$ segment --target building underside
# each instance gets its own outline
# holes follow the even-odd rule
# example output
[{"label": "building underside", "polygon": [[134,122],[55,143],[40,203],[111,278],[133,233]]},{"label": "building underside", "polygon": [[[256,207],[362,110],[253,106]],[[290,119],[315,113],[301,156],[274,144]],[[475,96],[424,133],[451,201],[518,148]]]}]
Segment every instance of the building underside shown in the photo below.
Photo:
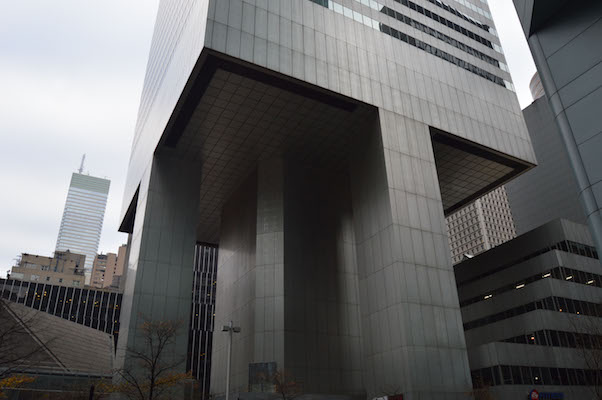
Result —
[{"label": "building underside", "polygon": [[[205,49],[199,60],[157,147],[151,169],[126,212],[121,229],[132,234],[133,247],[129,262],[139,269],[125,290],[134,293],[131,304],[123,307],[131,329],[124,342],[135,346],[135,315],[168,315],[186,318],[189,312],[189,279],[195,242],[219,244],[215,327],[234,321],[243,331],[234,338],[232,379],[233,391],[247,391],[250,364],[273,362],[303,383],[304,392],[327,395],[376,396],[393,388],[405,394],[436,393],[462,397],[471,384],[455,284],[443,216],[528,169],[531,164],[411,119]],[[217,394],[225,391],[226,335],[214,334],[211,391]],[[187,351],[184,337],[174,345],[174,357]]]}]

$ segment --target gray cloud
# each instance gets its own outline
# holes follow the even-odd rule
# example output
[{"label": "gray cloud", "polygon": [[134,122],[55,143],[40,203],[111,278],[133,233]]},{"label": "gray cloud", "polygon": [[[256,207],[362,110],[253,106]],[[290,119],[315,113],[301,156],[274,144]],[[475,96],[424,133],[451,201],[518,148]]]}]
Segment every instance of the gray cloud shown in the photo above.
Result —
[{"label": "gray cloud", "polygon": [[0,130],[2,136],[0,181],[4,190],[0,202],[0,274],[9,269],[15,256],[22,252],[50,255],[54,249],[71,173],[77,169],[82,154],[87,153],[86,169],[95,176],[108,177],[112,182],[99,251],[114,251],[126,240],[126,236],[117,232],[125,176],[158,0],[113,0],[98,2],[29,0],[4,4],[0,19]]}]

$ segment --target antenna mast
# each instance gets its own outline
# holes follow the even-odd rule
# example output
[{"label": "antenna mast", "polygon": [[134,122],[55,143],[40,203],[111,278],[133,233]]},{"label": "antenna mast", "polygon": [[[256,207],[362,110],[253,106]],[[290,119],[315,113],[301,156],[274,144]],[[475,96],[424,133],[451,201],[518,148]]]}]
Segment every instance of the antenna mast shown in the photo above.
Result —
[{"label": "antenna mast", "polygon": [[84,163],[86,155],[87,154],[83,154],[80,167],[78,170],[78,173],[81,174],[83,173]]}]

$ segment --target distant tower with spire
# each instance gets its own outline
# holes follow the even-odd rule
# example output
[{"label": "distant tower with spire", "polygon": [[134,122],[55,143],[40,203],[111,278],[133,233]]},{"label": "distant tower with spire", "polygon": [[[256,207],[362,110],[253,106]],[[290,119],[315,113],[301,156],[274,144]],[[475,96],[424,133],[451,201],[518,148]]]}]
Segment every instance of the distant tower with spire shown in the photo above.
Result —
[{"label": "distant tower with spire", "polygon": [[110,180],[91,176],[84,173],[85,154],[84,153],[79,169],[72,175],[56,244],[56,251],[70,251],[74,253],[82,254],[86,256],[84,269],[85,273],[85,283],[89,284],[93,262],[98,250],[110,184]]},{"label": "distant tower with spire", "polygon": [[81,174],[83,174],[84,165],[86,154],[84,153],[82,157],[81,164],[80,163],[80,168],[78,169],[78,173]]}]

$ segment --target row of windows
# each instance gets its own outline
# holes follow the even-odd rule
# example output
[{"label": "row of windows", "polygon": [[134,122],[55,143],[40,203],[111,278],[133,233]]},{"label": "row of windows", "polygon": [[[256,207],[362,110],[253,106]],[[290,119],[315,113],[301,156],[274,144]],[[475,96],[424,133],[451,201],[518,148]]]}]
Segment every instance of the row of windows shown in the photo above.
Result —
[{"label": "row of windows", "polygon": [[550,278],[568,281],[576,283],[600,287],[602,283],[602,276],[573,269],[564,267],[558,267],[546,272],[533,275],[526,278],[498,288],[494,290],[484,292],[476,296],[461,302],[460,305],[462,307],[482,301],[490,299],[493,297],[509,291],[522,289],[526,285],[542,279]]},{"label": "row of windows", "polygon": [[[424,15],[429,18],[450,28],[488,47],[493,49],[494,47],[492,42],[447,19],[440,16],[416,4],[409,0],[396,0],[394,1]],[[445,9],[445,5],[436,0],[428,0],[431,2]],[[452,8],[448,7],[447,11]]]},{"label": "row of windows", "polygon": [[449,62],[499,85],[514,91],[512,83],[508,82],[501,78],[485,70],[467,62],[406,34],[401,32],[367,16],[359,13],[334,1],[326,0],[309,0],[315,3],[328,8],[337,13],[354,20],[374,29],[400,40]]},{"label": "row of windows", "polygon": [[12,279],[0,279],[0,293],[2,297],[10,301],[78,323],[113,335],[116,344],[119,330],[119,318],[122,298],[122,294],[114,292],[100,290],[84,289],[32,282],[23,282]]},{"label": "row of windows", "polygon": [[502,265],[496,268],[462,281],[458,281],[456,285],[460,286],[473,282],[511,267],[515,266],[517,264],[528,260],[553,250],[558,250],[587,257],[589,258],[598,259],[598,254],[595,247],[567,240],[565,240],[541,249]]},{"label": "row of windows", "polygon": [[468,322],[464,324],[464,330],[466,331],[490,324],[539,309],[547,310],[599,317],[602,316],[602,304],[595,303],[553,296],[522,305],[491,315]]},{"label": "row of windows", "polygon": [[[478,27],[490,33],[495,34],[495,30],[492,29],[489,25],[481,23],[465,14],[448,5],[437,0],[427,0],[431,3],[436,5],[441,8]],[[492,19],[491,15],[486,11],[478,7],[467,1],[461,0],[454,0],[470,8],[484,16],[490,19]]]},{"label": "row of windows", "polygon": [[502,342],[522,344],[538,345],[542,346],[561,347],[601,350],[602,348],[602,336],[593,334],[571,332],[550,330],[541,330],[525,335],[520,335],[510,338],[502,340]]},{"label": "row of windows", "polygon": [[602,378],[602,371],[581,369],[520,366],[513,366],[501,365],[470,371],[473,379],[473,383],[477,388],[480,384],[489,386],[506,385],[554,385],[587,386],[598,385]]},{"label": "row of windows", "polygon": [[[465,0],[453,0],[459,3],[485,17],[491,20],[492,18],[491,14],[487,11]],[[490,27],[484,24],[482,24],[475,20],[465,15],[454,9],[453,11],[449,11],[454,14],[459,16],[464,19],[464,17],[469,18],[468,22],[474,23],[478,26],[494,34],[496,34],[494,30]],[[484,0],[480,0],[485,4],[488,4]],[[444,9],[447,5],[442,5]],[[436,0],[428,0],[432,2]]]},{"label": "row of windows", "polygon": [[[31,274],[29,278],[30,281],[35,282],[41,281],[40,280],[40,275],[35,274]],[[11,275],[13,278],[22,279],[24,278],[24,274],[16,273],[12,273]],[[74,280],[72,280],[69,284],[73,286],[78,286],[80,285],[80,281]],[[52,277],[48,276],[44,278],[46,282],[51,282],[51,278]],[[57,281],[59,283],[63,283],[63,278],[58,278]]]},{"label": "row of windows", "polygon": [[453,46],[499,68],[500,64],[499,60],[485,54],[436,30],[406,16],[388,7],[383,6],[380,11],[386,14],[408,25],[409,25]]},{"label": "row of windows", "polygon": [[466,70],[482,77],[503,87],[511,88],[512,86],[508,84],[501,78],[472,64],[469,63],[439,49],[396,30],[384,24],[381,24],[380,28],[382,32],[394,37],[420,49],[456,65]]}]

